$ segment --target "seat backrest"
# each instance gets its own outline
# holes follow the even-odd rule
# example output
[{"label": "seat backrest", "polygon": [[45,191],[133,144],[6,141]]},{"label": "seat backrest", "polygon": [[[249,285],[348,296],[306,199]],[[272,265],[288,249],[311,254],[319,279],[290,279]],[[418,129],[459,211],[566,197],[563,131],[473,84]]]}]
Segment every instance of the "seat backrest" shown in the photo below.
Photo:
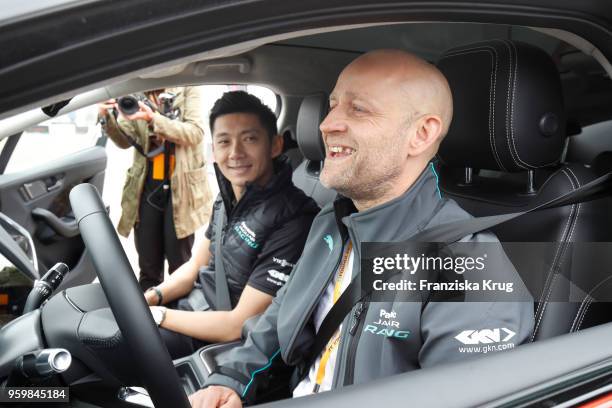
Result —
[{"label": "seat backrest", "polygon": [[[448,79],[453,94],[454,116],[452,124],[439,152],[440,187],[445,194],[454,199],[474,217],[522,211],[578,188],[597,177],[591,169],[581,164],[561,163],[565,140],[565,114],[560,76],[552,60],[544,51],[528,44],[503,40],[493,40],[450,49],[441,58],[437,65]],[[607,310],[599,304],[591,305],[594,299],[612,295],[612,285],[607,278],[578,264],[577,259],[588,255],[584,247],[569,244],[612,241],[612,203],[609,197],[592,201],[530,214],[496,227],[493,231],[502,242],[551,242],[550,249],[538,263],[547,265],[541,278],[542,286],[532,291],[535,301],[536,324],[532,340],[551,337],[612,320],[612,310]],[[527,281],[532,270],[508,253],[520,273]]]},{"label": "seat backrest", "polygon": [[325,156],[325,152],[319,126],[327,113],[328,100],[325,94],[314,94],[304,98],[302,102],[298,113],[296,131],[298,147],[305,158],[293,173],[293,181],[295,185],[315,200],[320,208],[333,200],[336,196],[336,192],[323,186],[319,180],[319,176]]}]

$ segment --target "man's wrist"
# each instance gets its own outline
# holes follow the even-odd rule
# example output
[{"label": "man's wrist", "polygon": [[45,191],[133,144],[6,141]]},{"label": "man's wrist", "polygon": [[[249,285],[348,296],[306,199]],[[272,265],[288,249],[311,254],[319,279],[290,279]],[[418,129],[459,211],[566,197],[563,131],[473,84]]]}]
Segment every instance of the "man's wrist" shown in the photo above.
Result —
[{"label": "man's wrist", "polygon": [[154,286],[147,289],[147,292],[153,292],[156,294],[157,298],[157,306],[159,306],[162,304],[163,300],[163,295],[161,291],[158,286]]},{"label": "man's wrist", "polygon": [[109,109],[105,109],[101,111],[100,110],[98,117],[98,124],[99,122],[102,126],[106,126],[108,123],[108,121],[110,116],[108,110]]},{"label": "man's wrist", "polygon": [[158,327],[161,327],[166,318],[167,310],[167,308],[163,306],[151,306],[150,308],[153,318],[154,321]]}]

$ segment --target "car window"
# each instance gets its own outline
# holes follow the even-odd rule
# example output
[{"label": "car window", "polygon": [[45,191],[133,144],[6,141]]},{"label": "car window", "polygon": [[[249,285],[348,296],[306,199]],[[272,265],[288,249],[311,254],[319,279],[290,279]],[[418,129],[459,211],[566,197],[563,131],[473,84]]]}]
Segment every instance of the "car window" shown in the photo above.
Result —
[{"label": "car window", "polygon": [[49,119],[24,131],[8,163],[5,174],[16,173],[54,160],[95,145],[96,141],[100,134],[100,129],[97,125],[97,110],[95,106],[91,106]]}]

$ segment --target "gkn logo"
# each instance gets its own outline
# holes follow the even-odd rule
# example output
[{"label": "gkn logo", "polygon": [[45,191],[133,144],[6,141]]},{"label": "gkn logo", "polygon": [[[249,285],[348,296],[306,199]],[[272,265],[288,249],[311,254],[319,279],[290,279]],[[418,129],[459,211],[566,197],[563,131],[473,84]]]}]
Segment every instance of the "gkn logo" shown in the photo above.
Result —
[{"label": "gkn logo", "polygon": [[516,333],[506,328],[498,328],[494,329],[470,330],[463,331],[454,338],[464,344],[468,345],[487,344],[505,342],[509,341]]}]

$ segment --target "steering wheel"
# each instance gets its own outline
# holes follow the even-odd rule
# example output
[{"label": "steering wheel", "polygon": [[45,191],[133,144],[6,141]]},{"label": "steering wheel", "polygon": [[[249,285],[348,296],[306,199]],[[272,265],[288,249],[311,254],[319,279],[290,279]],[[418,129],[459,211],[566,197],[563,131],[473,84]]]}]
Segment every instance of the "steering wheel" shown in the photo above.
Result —
[{"label": "steering wheel", "polygon": [[190,407],[189,403],[171,359],[155,324],[127,257],[122,247],[97,189],[92,184],[80,184],[72,189],[69,198],[84,242],[89,252],[104,292],[123,337],[131,351],[138,371],[155,406]]}]

